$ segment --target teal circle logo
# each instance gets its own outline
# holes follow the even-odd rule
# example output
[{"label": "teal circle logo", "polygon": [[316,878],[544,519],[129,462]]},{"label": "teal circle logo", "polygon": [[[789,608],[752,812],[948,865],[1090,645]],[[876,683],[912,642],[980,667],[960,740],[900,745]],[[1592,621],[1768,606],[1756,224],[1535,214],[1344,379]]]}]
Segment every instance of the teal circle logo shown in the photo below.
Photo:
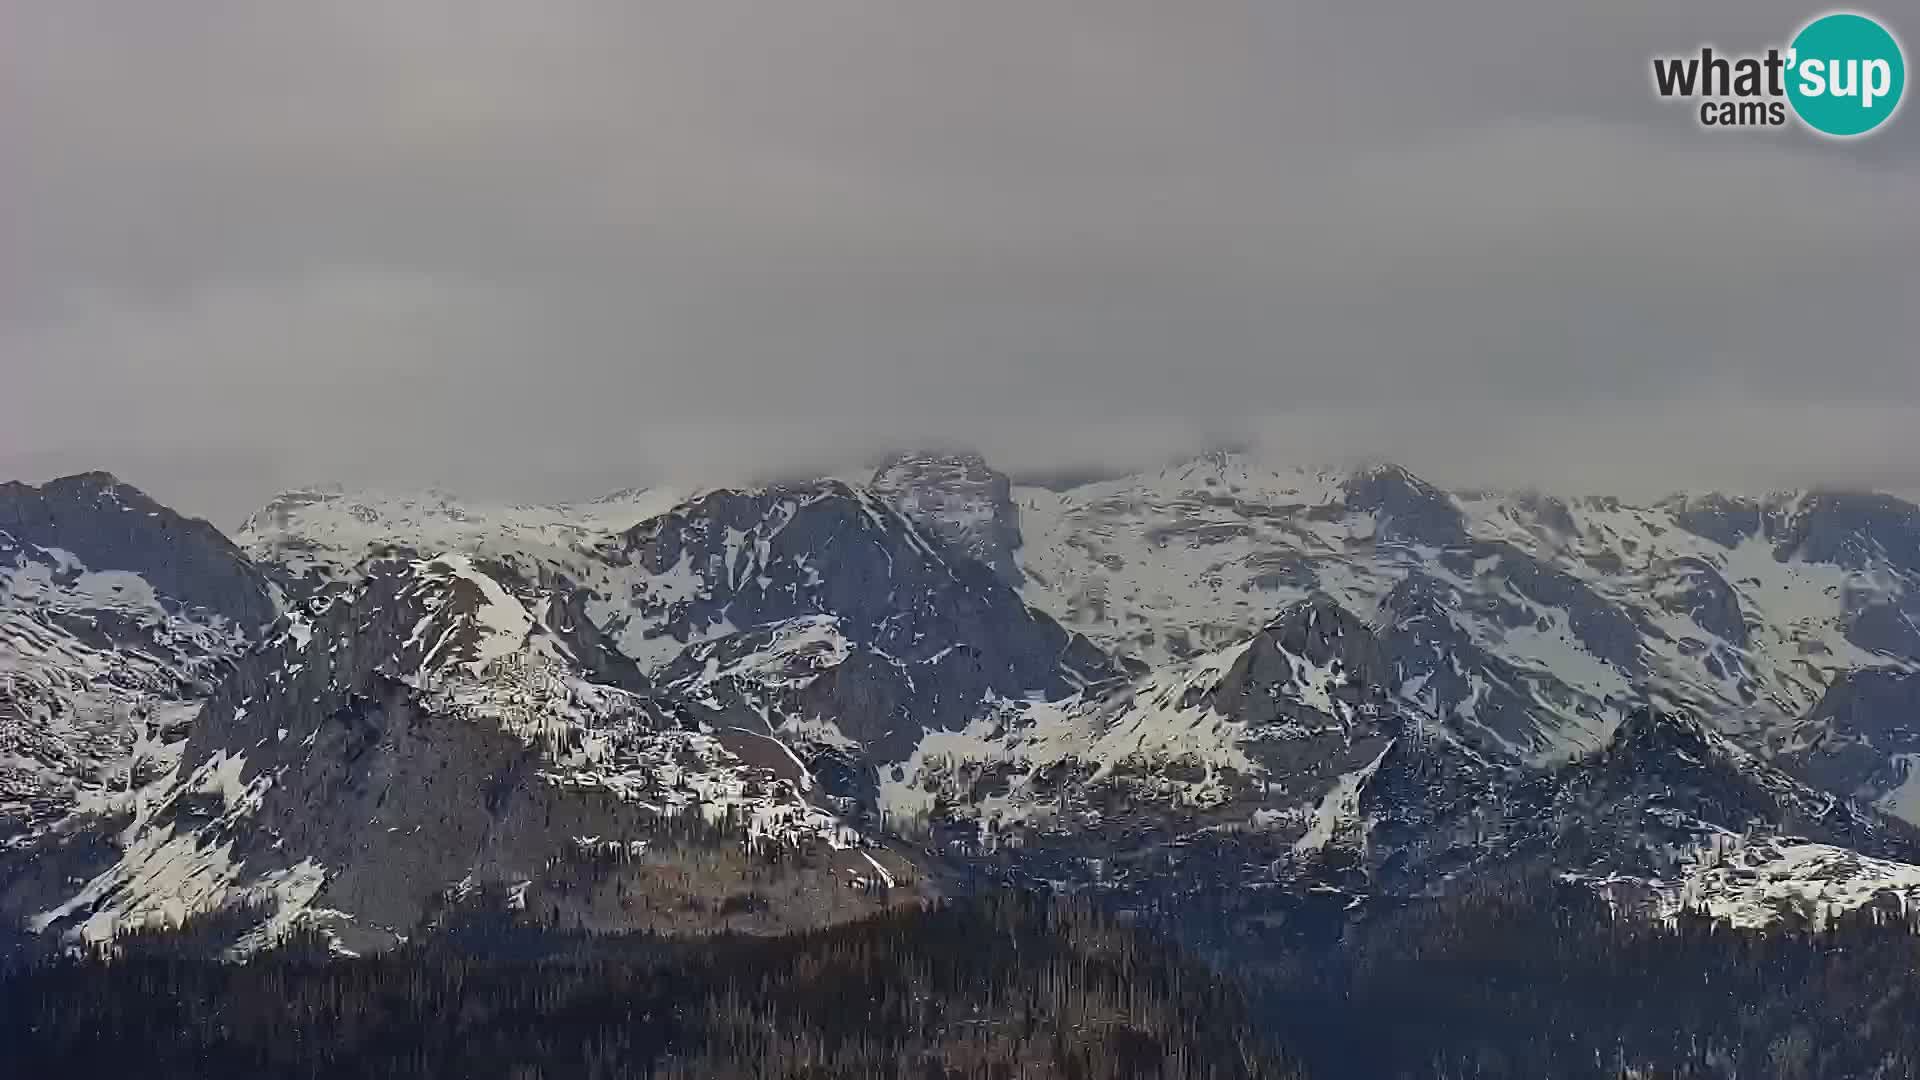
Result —
[{"label": "teal circle logo", "polygon": [[1874,19],[1854,13],[1834,13],[1817,18],[1801,29],[1790,44],[1787,95],[1796,114],[1811,128],[1828,136],[1849,137],[1865,134],[1887,121],[1899,106],[1905,83],[1904,57],[1894,35]]}]

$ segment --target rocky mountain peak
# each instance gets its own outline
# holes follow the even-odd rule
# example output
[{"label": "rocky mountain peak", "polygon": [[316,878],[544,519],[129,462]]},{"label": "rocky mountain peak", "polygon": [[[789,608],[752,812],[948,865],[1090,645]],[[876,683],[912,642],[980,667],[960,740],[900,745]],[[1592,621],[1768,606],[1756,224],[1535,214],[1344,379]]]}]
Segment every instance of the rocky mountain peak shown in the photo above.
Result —
[{"label": "rocky mountain peak", "polygon": [[1882,816],[1833,793],[1816,789],[1743,749],[1691,713],[1644,706],[1629,712],[1606,748],[1574,775],[1574,791],[1603,792],[1606,803],[1616,807],[1653,808],[1653,816],[1681,835],[1702,836],[1714,830],[1740,832],[1756,825],[1764,830],[1853,848],[1877,856],[1911,859],[1920,854],[1914,831],[1903,823]]},{"label": "rocky mountain peak", "polygon": [[985,458],[976,452],[913,451],[895,454],[878,465],[869,484],[873,490],[931,529],[959,551],[983,563],[1017,588],[1023,580],[1013,552],[1022,544],[1017,508],[1012,499],[1010,478],[990,467]]},{"label": "rocky mountain peak", "polygon": [[1389,685],[1391,672],[1374,629],[1328,594],[1315,593],[1282,609],[1258,634],[1255,640],[1268,642],[1278,650],[1315,664],[1345,673],[1350,681],[1380,688]]},{"label": "rocky mountain peak", "polygon": [[1465,517],[1450,495],[1398,465],[1378,464],[1359,469],[1350,475],[1344,485],[1345,507],[1349,512],[1375,514],[1380,539],[1444,546],[1460,543],[1466,539]]},{"label": "rocky mountain peak", "polygon": [[1081,686],[1117,676],[1117,666],[1095,647],[1029,607],[1007,582],[869,490],[830,480],[758,489],[714,491],[631,528],[604,550],[610,566],[586,582],[599,596],[589,608],[625,653],[661,669],[690,644],[810,616],[833,615],[841,635],[927,682],[931,692],[919,695],[914,727],[960,727],[984,694],[1062,696]]},{"label": "rocky mountain peak", "polygon": [[1724,738],[1711,730],[1696,717],[1688,713],[1643,706],[1631,710],[1615,731],[1606,751],[1610,759],[1623,762],[1648,761],[1663,763],[1676,756],[1685,761],[1703,764],[1726,757],[1731,748]]},{"label": "rocky mountain peak", "polygon": [[96,471],[59,478],[38,487],[16,482],[0,483],[0,557],[19,556],[28,545],[41,550],[65,552],[86,571],[122,571],[139,575],[159,597],[230,619],[238,626],[251,629],[271,620],[276,612],[266,578],[220,530],[204,520],[181,516],[109,473]]},{"label": "rocky mountain peak", "polygon": [[1354,724],[1381,725],[1397,710],[1388,693],[1391,670],[1375,633],[1362,621],[1326,594],[1316,594],[1286,607],[1248,642],[1219,684],[1215,706],[1226,715],[1260,724],[1276,718],[1297,719],[1310,714],[1316,722],[1335,721],[1349,731]]}]

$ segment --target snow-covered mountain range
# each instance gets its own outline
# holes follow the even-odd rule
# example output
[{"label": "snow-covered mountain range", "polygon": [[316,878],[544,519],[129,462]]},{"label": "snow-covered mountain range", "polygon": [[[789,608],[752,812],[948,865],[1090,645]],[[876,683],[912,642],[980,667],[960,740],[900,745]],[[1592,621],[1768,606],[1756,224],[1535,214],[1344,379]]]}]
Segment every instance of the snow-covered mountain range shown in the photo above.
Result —
[{"label": "snow-covered mountain range", "polygon": [[1879,495],[1795,493],[1755,501],[1708,494],[1633,507],[1616,499],[1443,492],[1392,465],[1343,473],[1260,466],[1245,456],[1221,452],[1154,473],[1066,490],[1017,489],[1028,595],[1034,603],[1103,645],[1155,663],[1234,641],[1289,601],[1320,591],[1381,626],[1410,695],[1517,755],[1564,754],[1595,745],[1630,703],[1648,697],[1724,717],[1800,717],[1838,676],[1865,667],[1909,667],[1920,650],[1914,619],[1920,611],[1920,522],[1913,506]]},{"label": "snow-covered mountain range", "polygon": [[307,922],[350,949],[379,947],[480,896],[584,926],[778,926],[828,921],[927,891],[1007,879],[1102,892],[1123,908],[1219,888],[1254,897],[1401,897],[1446,890],[1478,873],[1535,863],[1662,912],[1690,906],[1744,923],[1919,896],[1920,509],[1887,495],[1807,491],[1755,499],[1703,493],[1653,502],[1441,490],[1396,467],[1306,470],[1223,451],[1150,472],[1063,488],[1016,484],[975,454],[900,453],[865,478],[705,491],[632,490],[580,505],[524,506],[332,489],[283,493],[228,540],[102,473],[0,492],[0,910],[35,935],[102,938],[130,925],[225,910],[243,950]]}]

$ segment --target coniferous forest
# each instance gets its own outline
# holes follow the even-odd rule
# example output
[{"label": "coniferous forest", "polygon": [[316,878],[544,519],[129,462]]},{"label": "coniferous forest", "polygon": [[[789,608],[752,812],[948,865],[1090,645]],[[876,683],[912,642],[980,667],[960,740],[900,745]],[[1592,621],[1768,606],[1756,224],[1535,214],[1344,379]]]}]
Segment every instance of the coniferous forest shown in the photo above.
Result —
[{"label": "coniferous forest", "polygon": [[136,1065],[145,1077],[934,1077],[1287,1076],[1231,986],[1140,934],[1116,927],[1087,908],[1010,894],[948,907],[897,912],[824,930],[771,938],[723,935],[691,940],[639,934],[596,937],[504,920],[471,920],[378,956],[331,958],[317,939],[298,940],[242,964],[221,964],[193,935],[142,935],[121,940],[112,959],[50,957],[11,974],[0,986],[0,1034],[24,1076],[113,1075]]},{"label": "coniferous forest", "polygon": [[451,924],[379,956],[331,957],[319,939],[299,939],[241,964],[214,960],[207,932],[124,937],[106,957],[50,956],[17,967],[0,982],[0,1035],[13,1075],[187,1077],[1102,1077],[1530,1078],[1903,1078],[1920,1076],[1920,926],[1910,914],[1874,907],[1821,926],[1743,932],[1689,916],[1667,925],[1614,915],[1601,897],[1523,877],[1452,898],[1354,918],[1335,940],[1268,948],[1225,979],[1148,931],[1119,925],[1085,904],[1005,893],[783,937],[588,936],[498,914]]}]

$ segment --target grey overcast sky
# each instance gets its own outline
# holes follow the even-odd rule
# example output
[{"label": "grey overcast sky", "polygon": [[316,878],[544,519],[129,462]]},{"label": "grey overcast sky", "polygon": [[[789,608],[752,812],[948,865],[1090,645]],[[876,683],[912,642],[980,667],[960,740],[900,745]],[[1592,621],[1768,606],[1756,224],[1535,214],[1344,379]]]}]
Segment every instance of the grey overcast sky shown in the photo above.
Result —
[{"label": "grey overcast sky", "polygon": [[[1153,460],[1216,437],[1254,438],[1302,461],[1391,456],[1438,481],[1620,490],[1852,483],[1920,489],[1920,128],[1913,102],[1869,140],[1836,144],[1798,131],[1712,132],[1650,90],[1651,55],[1781,44],[1820,7],[1780,0],[1394,0],[756,0],[384,0],[361,2],[0,0],[0,478],[108,468],[179,507],[231,525],[282,487],[322,481],[558,500],[668,477],[696,481],[838,461],[891,443],[966,441],[1021,469]],[[1920,9],[1882,0],[1879,13],[1915,52]]]}]

